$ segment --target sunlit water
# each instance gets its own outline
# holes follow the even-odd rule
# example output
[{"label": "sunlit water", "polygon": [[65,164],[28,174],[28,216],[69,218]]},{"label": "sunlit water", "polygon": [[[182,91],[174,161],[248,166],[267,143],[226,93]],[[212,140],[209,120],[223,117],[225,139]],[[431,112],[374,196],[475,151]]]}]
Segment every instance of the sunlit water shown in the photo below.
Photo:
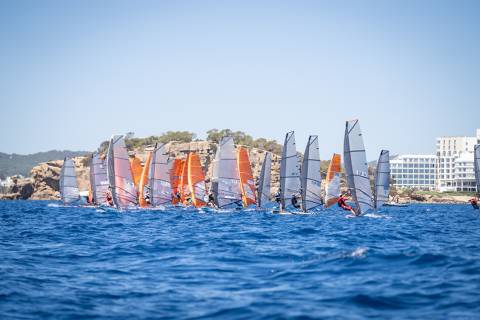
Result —
[{"label": "sunlit water", "polygon": [[380,213],[358,218],[348,218],[337,208],[313,215],[281,215],[263,212],[204,213],[193,210],[102,212],[93,208],[62,207],[50,202],[0,202],[0,318],[184,318],[227,319],[324,318],[339,319],[388,318],[403,319],[480,319],[480,213],[467,205],[413,205],[407,208],[387,208]]}]

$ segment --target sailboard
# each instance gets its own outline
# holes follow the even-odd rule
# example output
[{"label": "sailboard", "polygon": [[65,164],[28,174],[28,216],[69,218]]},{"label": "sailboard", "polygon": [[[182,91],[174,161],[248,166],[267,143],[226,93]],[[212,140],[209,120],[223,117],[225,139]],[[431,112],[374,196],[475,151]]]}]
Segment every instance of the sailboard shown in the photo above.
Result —
[{"label": "sailboard", "polygon": [[318,136],[314,135],[315,136],[310,136],[305,151],[301,171],[301,180],[302,202],[302,210],[305,212],[319,207],[323,205],[321,194],[321,185],[320,162],[318,140]]},{"label": "sailboard", "polygon": [[284,210],[288,207],[293,206],[292,200],[295,196],[296,200],[300,195],[301,184],[300,177],[300,172],[298,160],[298,156],[296,151],[295,136],[293,131],[287,133],[285,139],[282,154],[280,172],[280,198],[282,210]]},{"label": "sailboard", "polygon": [[137,205],[137,190],[133,181],[129,157],[123,136],[119,135],[115,135],[110,140],[107,156],[107,173],[111,195],[114,204],[117,209],[125,209]]},{"label": "sailboard", "polygon": [[250,205],[256,204],[256,189],[249,158],[248,152],[246,148],[240,146],[237,149],[237,163],[240,181],[240,185],[241,189],[243,206],[246,207]]},{"label": "sailboard", "polygon": [[356,205],[356,211],[358,215],[363,214],[372,209],[373,209],[371,188],[368,171],[368,167],[362,134],[358,120],[346,121],[346,125],[344,141],[344,159],[345,171],[349,190]]},{"label": "sailboard", "polygon": [[376,169],[375,173],[374,194],[374,203],[375,209],[378,209],[384,205],[389,200],[390,184],[390,169],[389,150],[381,150]]},{"label": "sailboard", "polygon": [[340,193],[340,186],[341,162],[341,158],[340,154],[333,154],[328,169],[326,178],[325,195],[325,206],[329,207],[337,203]]},{"label": "sailboard", "polygon": [[75,166],[73,160],[69,158],[65,158],[60,173],[59,188],[61,199],[64,204],[71,204],[79,201],[80,199],[79,191],[77,181]]},{"label": "sailboard", "polygon": [[259,179],[258,196],[258,207],[262,208],[270,201],[271,187],[271,163],[272,159],[270,154],[272,153],[266,152],[264,158]]}]

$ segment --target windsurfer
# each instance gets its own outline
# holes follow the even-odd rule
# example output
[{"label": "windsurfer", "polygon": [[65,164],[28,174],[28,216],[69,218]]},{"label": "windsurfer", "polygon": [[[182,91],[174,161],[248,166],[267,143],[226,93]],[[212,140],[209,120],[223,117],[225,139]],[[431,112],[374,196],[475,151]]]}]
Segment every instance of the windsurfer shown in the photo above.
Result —
[{"label": "windsurfer", "polygon": [[207,203],[210,207],[214,208],[216,207],[215,202],[215,198],[213,192],[210,192],[208,195]]},{"label": "windsurfer", "polygon": [[107,191],[106,194],[106,200],[108,205],[110,206],[114,206],[114,204],[111,192],[109,191]]},{"label": "windsurfer", "polygon": [[149,186],[145,186],[144,189],[144,199],[149,205],[151,202],[150,192],[150,188]]},{"label": "windsurfer", "polygon": [[474,209],[479,209],[478,200],[475,198],[473,198],[469,200],[470,203]]},{"label": "windsurfer", "polygon": [[346,211],[350,211],[352,214],[357,215],[357,214],[353,208],[347,204],[348,197],[347,199],[347,197],[343,195],[339,195],[338,201],[337,202],[338,206],[342,208],[342,209]]},{"label": "windsurfer", "polygon": [[297,197],[298,199],[298,195],[297,194],[293,194],[292,197],[291,202],[292,206],[296,208],[296,209],[300,208],[300,202],[299,204]]}]

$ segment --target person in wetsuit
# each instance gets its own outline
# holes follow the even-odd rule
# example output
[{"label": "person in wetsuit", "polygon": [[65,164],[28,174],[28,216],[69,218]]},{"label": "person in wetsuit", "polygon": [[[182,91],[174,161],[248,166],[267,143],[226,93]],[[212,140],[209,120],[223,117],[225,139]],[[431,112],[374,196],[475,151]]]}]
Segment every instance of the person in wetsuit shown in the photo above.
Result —
[{"label": "person in wetsuit", "polygon": [[475,198],[470,199],[469,201],[473,208],[478,210],[479,209],[478,200]]},{"label": "person in wetsuit", "polygon": [[297,194],[294,194],[292,197],[291,202],[292,206],[296,208],[296,209],[300,208],[300,203],[299,203],[297,198]]},{"label": "person in wetsuit", "polygon": [[352,214],[357,215],[357,214],[354,209],[350,206],[349,206],[347,202],[348,198],[346,196],[342,195],[340,195],[338,200],[337,203],[339,207],[346,211],[350,211]]}]

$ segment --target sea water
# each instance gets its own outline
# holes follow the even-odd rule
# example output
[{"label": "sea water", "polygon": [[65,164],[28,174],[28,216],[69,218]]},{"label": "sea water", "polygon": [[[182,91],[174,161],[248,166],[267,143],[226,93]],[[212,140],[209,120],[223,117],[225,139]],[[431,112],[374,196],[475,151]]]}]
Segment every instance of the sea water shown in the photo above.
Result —
[{"label": "sea water", "polygon": [[346,218],[346,213],[335,208],[311,215],[281,215],[257,211],[216,213],[185,209],[158,211],[106,212],[93,208],[63,207],[52,202],[30,201],[0,201],[0,318],[38,319],[43,318],[170,318],[195,319],[361,319],[368,318],[393,319],[480,319],[480,213],[467,205],[414,205],[404,208],[386,208],[377,213],[358,218]]}]

